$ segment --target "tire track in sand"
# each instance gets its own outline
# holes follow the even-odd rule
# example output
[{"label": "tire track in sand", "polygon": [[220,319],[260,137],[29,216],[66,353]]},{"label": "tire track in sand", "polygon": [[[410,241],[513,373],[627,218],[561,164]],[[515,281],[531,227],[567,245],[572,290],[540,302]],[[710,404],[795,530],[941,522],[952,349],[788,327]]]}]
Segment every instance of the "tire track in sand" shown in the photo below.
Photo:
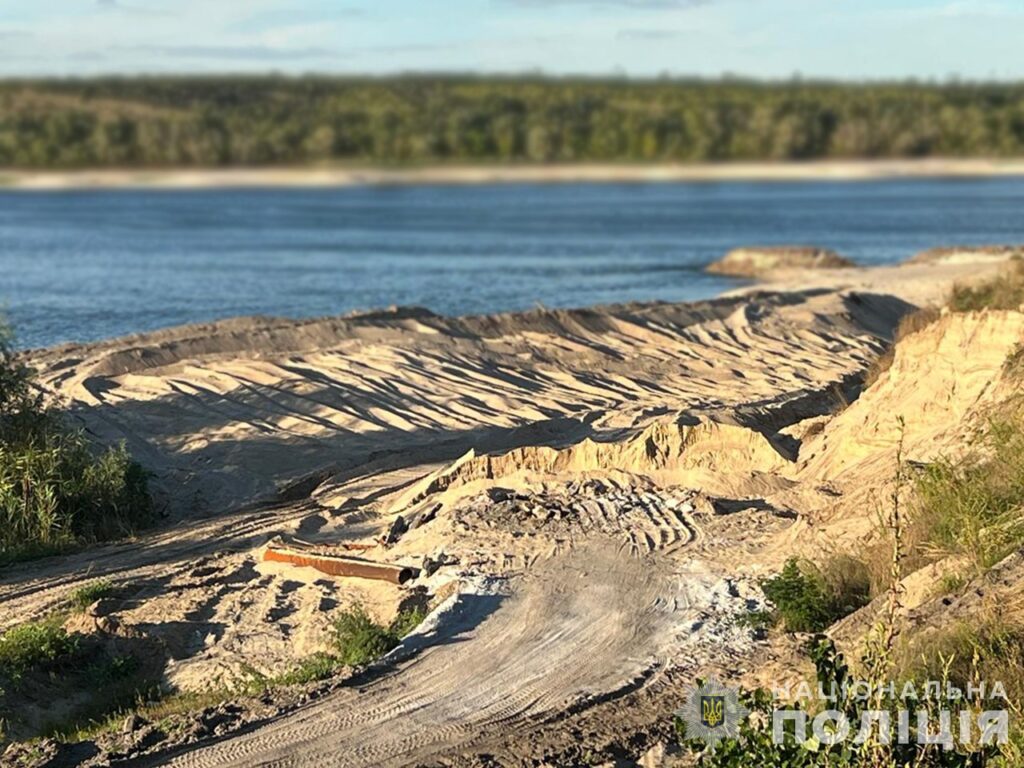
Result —
[{"label": "tire track in sand", "polygon": [[619,690],[643,676],[692,613],[685,583],[655,558],[636,559],[617,552],[614,546],[574,550],[571,554],[542,561],[532,572],[513,580],[501,594],[465,596],[447,630],[441,625],[418,654],[399,664],[395,671],[362,689],[344,689],[304,709],[260,727],[255,731],[177,756],[167,764],[187,768],[222,766],[401,766],[471,743],[483,729],[525,720],[589,697]]}]

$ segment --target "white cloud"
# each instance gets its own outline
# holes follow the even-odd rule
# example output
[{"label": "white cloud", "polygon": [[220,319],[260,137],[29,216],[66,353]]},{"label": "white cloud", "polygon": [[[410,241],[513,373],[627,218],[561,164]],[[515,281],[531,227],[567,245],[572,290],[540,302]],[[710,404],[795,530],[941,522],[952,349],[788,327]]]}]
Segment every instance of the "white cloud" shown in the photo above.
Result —
[{"label": "white cloud", "polygon": [[333,56],[334,52],[328,49],[312,47],[302,48],[278,48],[255,45],[165,45],[161,46],[129,46],[114,48],[119,51],[159,55],[175,58],[233,61],[265,61],[270,62],[322,58]]},{"label": "white cloud", "polygon": [[951,18],[976,17],[1024,17],[1024,9],[997,2],[985,2],[957,0],[935,9],[933,13],[937,16]]}]

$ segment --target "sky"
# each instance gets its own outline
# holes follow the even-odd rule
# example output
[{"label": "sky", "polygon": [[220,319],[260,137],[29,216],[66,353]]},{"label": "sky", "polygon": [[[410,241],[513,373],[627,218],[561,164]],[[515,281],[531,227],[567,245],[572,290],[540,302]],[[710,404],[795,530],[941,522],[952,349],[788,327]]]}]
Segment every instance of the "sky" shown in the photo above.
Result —
[{"label": "sky", "polygon": [[1024,79],[1024,0],[339,0],[0,0],[0,76],[166,73],[395,73],[412,71],[502,73],[541,72],[552,75],[715,76],[726,74],[763,78],[900,79]]}]

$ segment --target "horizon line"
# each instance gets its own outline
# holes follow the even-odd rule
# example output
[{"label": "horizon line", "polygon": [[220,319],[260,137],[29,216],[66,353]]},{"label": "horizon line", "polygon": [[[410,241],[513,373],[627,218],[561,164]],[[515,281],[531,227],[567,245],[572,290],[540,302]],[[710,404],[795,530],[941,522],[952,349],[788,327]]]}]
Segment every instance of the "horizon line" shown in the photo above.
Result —
[{"label": "horizon line", "polygon": [[839,77],[810,75],[797,72],[787,77],[766,77],[750,74],[724,72],[719,75],[671,73],[652,75],[621,73],[563,73],[534,70],[481,71],[463,70],[398,70],[391,72],[345,72],[327,71],[289,72],[271,69],[264,72],[230,70],[193,72],[150,71],[93,73],[87,75],[69,74],[30,74],[0,75],[0,84],[21,83],[168,80],[203,80],[232,79],[256,81],[261,80],[385,81],[392,80],[463,80],[580,82],[637,84],[731,84],[776,86],[785,85],[882,86],[887,85],[941,87],[972,86],[1024,86],[1024,78],[971,78],[953,73],[940,78],[909,75],[902,77]]}]

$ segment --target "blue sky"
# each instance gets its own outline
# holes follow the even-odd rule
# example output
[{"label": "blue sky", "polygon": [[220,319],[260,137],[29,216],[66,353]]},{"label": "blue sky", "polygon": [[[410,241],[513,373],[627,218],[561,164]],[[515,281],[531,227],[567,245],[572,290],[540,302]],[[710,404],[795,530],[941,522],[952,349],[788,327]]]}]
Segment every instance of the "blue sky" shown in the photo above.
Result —
[{"label": "blue sky", "polygon": [[793,76],[845,78],[1024,78],[1024,0],[339,0],[43,0],[0,0],[0,75],[193,72],[384,73],[415,70],[497,72],[541,71],[554,74],[703,75],[737,74],[771,78]]}]

